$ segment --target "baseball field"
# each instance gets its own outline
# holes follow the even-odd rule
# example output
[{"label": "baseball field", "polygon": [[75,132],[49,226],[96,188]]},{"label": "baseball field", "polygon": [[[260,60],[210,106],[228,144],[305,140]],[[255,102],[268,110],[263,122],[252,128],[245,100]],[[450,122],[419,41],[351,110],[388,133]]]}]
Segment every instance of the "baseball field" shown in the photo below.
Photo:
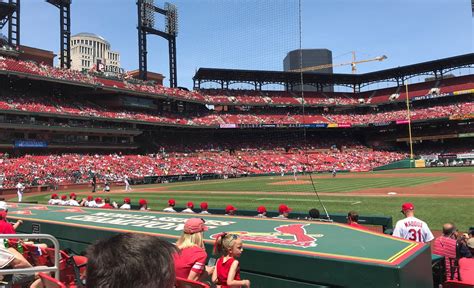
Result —
[{"label": "baseball field", "polygon": [[[84,190],[74,190],[81,198],[90,195],[103,197],[108,196],[113,200],[121,204],[123,197],[130,197],[135,205],[141,197],[147,199],[152,210],[160,210],[165,207],[169,198],[175,199],[179,208],[184,208],[188,201],[193,201],[197,209],[200,202],[207,201],[210,208],[223,208],[230,203],[240,210],[254,210],[262,204],[269,210],[276,211],[279,204],[284,203],[295,211],[306,212],[312,208],[322,209],[314,190],[318,191],[321,201],[330,213],[346,213],[351,210],[358,211],[360,215],[376,215],[393,216],[394,223],[403,216],[400,212],[401,203],[413,202],[416,209],[416,216],[427,222],[432,230],[440,230],[443,223],[452,221],[463,231],[474,225],[472,209],[474,205],[473,167],[454,167],[452,168],[435,168],[409,169],[361,173],[339,173],[335,178],[328,174],[299,175],[296,180],[291,176],[272,176],[186,182],[134,186],[132,192],[125,192],[120,186],[108,193],[100,192],[94,193]],[[24,197],[26,201],[36,201],[46,204],[51,193],[43,193]],[[58,194],[69,194],[72,190],[58,192]]]}]

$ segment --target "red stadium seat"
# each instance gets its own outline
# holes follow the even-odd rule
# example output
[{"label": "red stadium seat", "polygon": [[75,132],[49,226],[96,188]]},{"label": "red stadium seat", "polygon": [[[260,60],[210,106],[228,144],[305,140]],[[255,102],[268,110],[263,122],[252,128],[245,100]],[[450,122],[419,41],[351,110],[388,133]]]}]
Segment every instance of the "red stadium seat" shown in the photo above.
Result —
[{"label": "red stadium seat", "polygon": [[66,286],[65,284],[50,276],[42,272],[38,273],[38,274],[41,280],[43,287],[48,288],[66,288]]},{"label": "red stadium seat", "polygon": [[176,280],[176,288],[210,288],[210,286],[204,283],[196,281],[185,279],[186,278],[177,277]]}]

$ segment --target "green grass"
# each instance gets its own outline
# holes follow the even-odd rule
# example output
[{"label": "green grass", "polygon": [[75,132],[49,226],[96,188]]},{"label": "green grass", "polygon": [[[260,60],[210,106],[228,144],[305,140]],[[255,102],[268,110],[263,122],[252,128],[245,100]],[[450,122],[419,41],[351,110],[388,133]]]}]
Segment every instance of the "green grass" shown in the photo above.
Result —
[{"label": "green grass", "polygon": [[[471,212],[474,205],[474,198],[458,198],[406,197],[398,195],[383,197],[337,196],[338,192],[362,191],[373,188],[393,187],[395,192],[397,187],[414,187],[425,184],[441,182],[451,178],[450,174],[441,176],[416,176],[417,173],[445,172],[456,173],[472,173],[474,168],[455,167],[453,168],[434,168],[397,170],[378,172],[361,173],[360,175],[378,175],[378,178],[344,178],[340,177],[332,178],[318,174],[313,176],[318,192],[334,193],[334,196],[321,196],[322,201],[330,213],[346,213],[351,210],[356,210],[362,215],[379,215],[392,216],[395,222],[401,218],[400,207],[403,202],[413,202],[416,207],[416,216],[427,222],[433,230],[440,230],[443,223],[448,222],[455,222],[460,229],[464,230],[474,225]],[[162,210],[170,197],[176,199],[178,207],[184,207],[186,202],[193,201],[197,207],[201,201],[208,201],[210,208],[223,208],[227,205],[231,204],[242,210],[254,210],[260,205],[265,205],[267,209],[275,211],[280,203],[285,203],[298,212],[305,212],[312,208],[323,210],[313,191],[311,184],[292,185],[270,185],[274,182],[291,181],[293,177],[274,177],[252,177],[236,179],[176,183],[153,185],[135,186],[133,192],[126,194],[109,194],[112,199],[120,203],[124,197],[130,197],[133,203],[137,203],[140,198],[146,198],[153,210]],[[26,196],[24,201],[37,201],[41,203],[46,203],[50,197],[48,193],[43,195]],[[80,198],[91,194],[89,191],[76,191]],[[390,175],[398,173],[414,173],[410,177]],[[228,191],[249,192],[255,192],[255,194],[232,194]],[[161,188],[159,193],[148,192],[150,188]],[[292,192],[305,192],[311,195],[296,195]],[[99,196],[104,197],[105,193],[95,193]]]},{"label": "green grass", "polygon": [[421,168],[401,169],[389,170],[373,172],[371,173],[380,174],[387,174],[408,173],[418,174],[421,173],[474,173],[474,167],[431,167],[429,168]]},{"label": "green grass", "polygon": [[[416,216],[428,223],[432,230],[441,230],[442,224],[448,222],[454,222],[462,231],[474,225],[471,213],[474,199],[458,198],[448,198],[392,197],[341,197],[323,196],[322,201],[330,213],[346,213],[351,210],[356,210],[362,215],[384,215],[393,217],[394,223],[401,218],[400,207],[403,202],[413,202],[416,208]],[[210,208],[222,208],[229,204],[233,205],[242,210],[254,210],[260,205],[265,205],[268,210],[276,211],[279,204],[285,203],[298,212],[305,212],[315,207],[323,211],[315,196],[300,196],[288,194],[278,195],[238,195],[212,194],[200,192],[188,193],[171,193],[162,194],[133,192],[128,194],[110,195],[111,199],[120,203],[124,197],[130,197],[135,204],[141,198],[146,198],[153,210],[160,210],[166,207],[167,199],[174,198],[177,202],[177,207],[183,207],[189,201],[193,201],[197,207],[201,201],[205,201],[209,203]],[[25,201],[37,201],[41,203],[46,203],[50,196],[46,195],[41,195],[25,197]],[[96,194],[104,198],[104,192]],[[79,197],[88,195],[84,193]]]},{"label": "green grass", "polygon": [[[266,192],[312,192],[313,190],[311,183],[305,184],[273,185],[275,183],[283,181],[287,181],[291,182],[292,177],[257,177],[223,181],[201,181],[189,186],[189,183],[183,184],[169,185],[167,191],[243,191]],[[318,192],[345,192],[358,191],[373,188],[398,187],[413,187],[419,185],[436,182],[444,181],[448,177],[415,177],[393,178],[385,178],[383,177],[377,178],[319,178],[316,176],[312,178],[315,182],[315,187]],[[299,180],[309,180],[309,178],[298,177]]]}]

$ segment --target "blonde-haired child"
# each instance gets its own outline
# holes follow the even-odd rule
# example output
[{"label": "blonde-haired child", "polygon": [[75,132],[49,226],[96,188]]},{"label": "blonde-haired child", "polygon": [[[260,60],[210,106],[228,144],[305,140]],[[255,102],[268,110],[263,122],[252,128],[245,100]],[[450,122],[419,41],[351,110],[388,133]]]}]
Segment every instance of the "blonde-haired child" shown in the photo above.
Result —
[{"label": "blonde-haired child", "polygon": [[213,267],[208,267],[205,265],[207,257],[207,254],[204,248],[203,232],[208,230],[203,219],[197,218],[190,218],[185,223],[183,233],[176,243],[179,252],[174,255],[175,268],[176,276],[179,277],[196,281],[200,279],[204,280],[204,278],[209,277],[213,271]]},{"label": "blonde-haired child", "polygon": [[222,256],[217,261],[215,269],[212,276],[212,281],[217,284],[217,288],[227,288],[250,287],[250,280],[241,280],[240,275],[240,268],[239,261],[235,259],[240,257],[243,251],[243,243],[241,238],[235,234],[221,233],[216,239],[214,249],[214,253]]}]

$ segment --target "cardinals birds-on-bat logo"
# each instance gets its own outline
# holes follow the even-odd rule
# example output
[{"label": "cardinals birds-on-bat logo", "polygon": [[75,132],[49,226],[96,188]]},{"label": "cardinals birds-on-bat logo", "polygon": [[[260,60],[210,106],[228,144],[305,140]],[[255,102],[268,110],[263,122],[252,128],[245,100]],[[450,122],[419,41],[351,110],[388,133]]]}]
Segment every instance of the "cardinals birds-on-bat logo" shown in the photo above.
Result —
[{"label": "cardinals birds-on-bat logo", "polygon": [[[239,235],[242,239],[244,241],[262,243],[268,243],[281,245],[288,246],[293,246],[302,248],[315,247],[317,246],[317,238],[325,236],[321,234],[308,234],[304,228],[307,224],[290,224],[288,225],[283,225],[273,228],[277,232],[271,233],[265,233],[253,232],[241,231],[227,232],[230,234],[235,234]],[[220,233],[209,236],[214,240]]]}]

